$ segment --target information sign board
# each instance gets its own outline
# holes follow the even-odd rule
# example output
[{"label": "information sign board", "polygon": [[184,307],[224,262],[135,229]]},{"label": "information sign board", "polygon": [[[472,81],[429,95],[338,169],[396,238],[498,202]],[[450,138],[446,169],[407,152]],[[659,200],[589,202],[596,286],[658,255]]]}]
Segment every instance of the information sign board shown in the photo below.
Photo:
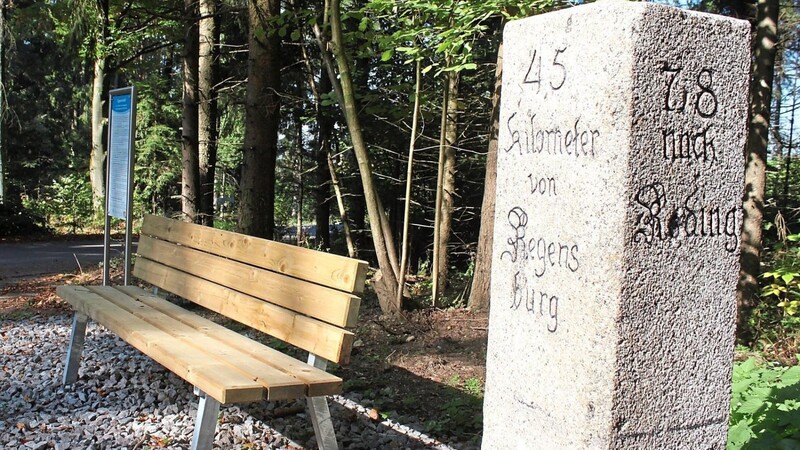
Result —
[{"label": "information sign board", "polygon": [[108,205],[107,215],[127,220],[127,215],[131,200],[133,148],[135,114],[134,87],[129,87],[110,91],[108,162],[108,181],[107,185]]},{"label": "information sign board", "polygon": [[110,229],[112,216],[126,221],[124,260],[124,284],[129,285],[132,247],[131,207],[132,203],[135,124],[136,112],[136,96],[135,87],[130,86],[123,88],[111,90],[109,96],[108,149],[106,180],[106,203],[103,272],[103,285],[108,285],[109,281],[110,243]]}]

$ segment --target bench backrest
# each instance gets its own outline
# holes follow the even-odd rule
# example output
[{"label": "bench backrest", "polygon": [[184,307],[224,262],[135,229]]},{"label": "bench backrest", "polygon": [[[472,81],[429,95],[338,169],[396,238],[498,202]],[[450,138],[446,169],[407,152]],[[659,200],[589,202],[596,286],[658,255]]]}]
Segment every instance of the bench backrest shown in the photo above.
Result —
[{"label": "bench backrest", "polygon": [[135,277],[338,364],[348,363],[354,335],[344,328],[355,326],[367,270],[367,262],[231,232],[150,215],[145,215],[134,270]]}]

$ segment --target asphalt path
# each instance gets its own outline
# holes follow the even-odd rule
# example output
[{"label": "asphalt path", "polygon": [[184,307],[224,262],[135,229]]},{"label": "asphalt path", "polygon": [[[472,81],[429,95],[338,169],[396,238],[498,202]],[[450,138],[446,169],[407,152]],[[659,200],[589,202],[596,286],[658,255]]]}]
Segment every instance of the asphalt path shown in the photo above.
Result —
[{"label": "asphalt path", "polygon": [[[103,259],[103,240],[101,238],[88,240],[62,240],[56,241],[0,243],[0,286],[6,283],[41,275],[63,273],[74,273],[100,263]],[[112,241],[110,257],[122,257],[124,244],[120,241]],[[134,242],[134,251],[137,246]]]}]

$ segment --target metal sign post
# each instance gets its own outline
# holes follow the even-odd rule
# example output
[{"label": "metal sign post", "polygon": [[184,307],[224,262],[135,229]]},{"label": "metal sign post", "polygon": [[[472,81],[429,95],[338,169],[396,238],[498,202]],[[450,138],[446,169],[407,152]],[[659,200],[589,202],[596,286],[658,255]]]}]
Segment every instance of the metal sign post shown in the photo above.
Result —
[{"label": "metal sign post", "polygon": [[124,259],[124,286],[129,284],[132,248],[132,209],[136,103],[135,86],[131,86],[112,90],[109,93],[108,146],[106,178],[105,219],[103,271],[103,285],[109,285],[110,236],[111,217],[122,219],[126,221]]}]

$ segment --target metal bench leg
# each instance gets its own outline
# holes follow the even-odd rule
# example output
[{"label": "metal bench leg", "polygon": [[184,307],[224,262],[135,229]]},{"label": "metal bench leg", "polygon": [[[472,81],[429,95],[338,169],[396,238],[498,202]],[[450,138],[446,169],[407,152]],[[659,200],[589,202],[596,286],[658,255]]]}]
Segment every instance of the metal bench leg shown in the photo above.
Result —
[{"label": "metal bench leg", "polygon": [[[320,397],[306,397],[309,411],[315,433],[318,446],[320,450],[338,450],[338,445],[326,397],[321,395]],[[316,355],[309,353],[308,364],[325,371],[327,365],[327,360]]]},{"label": "metal bench leg", "polygon": [[211,450],[214,439],[215,433],[220,407],[220,403],[197,388],[195,388],[195,394],[199,396],[199,401],[195,426],[191,444],[191,450]]},{"label": "metal bench leg", "polygon": [[66,385],[74,383],[77,379],[79,366],[84,345],[85,335],[88,317],[82,313],[76,312],[74,315],[70,341],[65,362],[65,370],[63,376],[62,383]]}]

